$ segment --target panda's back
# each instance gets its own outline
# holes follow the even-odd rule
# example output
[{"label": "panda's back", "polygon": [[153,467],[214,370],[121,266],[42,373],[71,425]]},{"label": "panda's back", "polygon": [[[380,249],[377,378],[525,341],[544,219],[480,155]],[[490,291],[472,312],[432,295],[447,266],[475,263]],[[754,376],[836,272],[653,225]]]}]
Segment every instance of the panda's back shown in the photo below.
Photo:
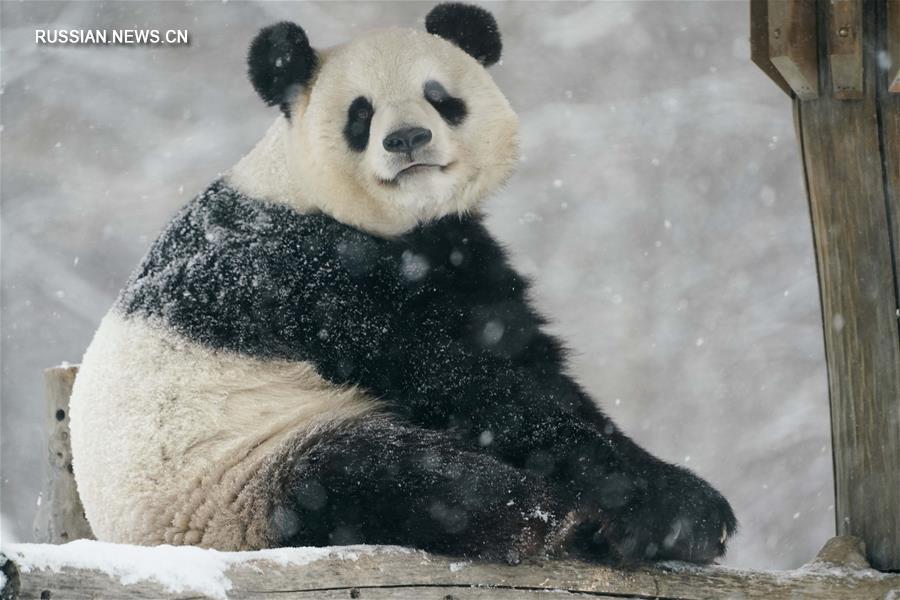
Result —
[{"label": "panda's back", "polygon": [[[245,331],[262,332],[275,323],[252,322],[272,315],[254,312],[254,306],[240,303],[253,288],[265,299],[253,277],[262,275],[248,266],[241,282],[217,279],[221,289],[200,285],[189,277],[191,269],[214,270],[223,257],[200,246],[221,241],[209,238],[209,210],[199,210],[195,200],[170,224],[101,324],[84,357],[71,400],[73,464],[88,519],[98,539],[139,544],[196,544],[224,549],[257,548],[267,546],[271,494],[264,489],[266,467],[282,445],[315,438],[330,427],[356,419],[378,408],[375,402],[355,388],[330,382],[319,375],[310,361],[262,355],[251,346],[246,353],[215,343],[238,331],[233,340],[246,339]],[[192,315],[191,307],[202,307],[217,314],[200,321],[202,310]],[[252,243],[256,233],[248,229],[244,243]],[[203,329],[178,325],[197,322]]]}]

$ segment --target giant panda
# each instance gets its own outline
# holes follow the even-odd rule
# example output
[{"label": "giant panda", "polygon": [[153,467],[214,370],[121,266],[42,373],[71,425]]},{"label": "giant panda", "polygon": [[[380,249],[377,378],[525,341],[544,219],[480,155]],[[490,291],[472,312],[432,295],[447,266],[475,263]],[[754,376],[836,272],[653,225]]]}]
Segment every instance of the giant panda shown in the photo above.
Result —
[{"label": "giant panda", "polygon": [[571,554],[626,562],[659,559],[711,562],[722,555],[737,523],[727,500],[697,475],[652,456],[625,435],[567,372],[564,344],[544,331],[545,321],[528,300],[528,285],[481,221],[478,206],[510,177],[517,160],[517,117],[486,69],[501,58],[501,40],[494,17],[481,7],[454,3],[437,5],[426,17],[426,32],[397,28],[373,32],[331,49],[312,49],[303,28],[286,21],[260,30],[248,49],[249,80],[264,101],[280,111],[264,138],[230,170],[187,204],[162,232],[103,320],[84,357],[71,400],[71,439],[77,485],[91,528],[100,540],[139,544],[182,544],[230,551],[301,545],[398,544],[458,556],[507,561]]}]

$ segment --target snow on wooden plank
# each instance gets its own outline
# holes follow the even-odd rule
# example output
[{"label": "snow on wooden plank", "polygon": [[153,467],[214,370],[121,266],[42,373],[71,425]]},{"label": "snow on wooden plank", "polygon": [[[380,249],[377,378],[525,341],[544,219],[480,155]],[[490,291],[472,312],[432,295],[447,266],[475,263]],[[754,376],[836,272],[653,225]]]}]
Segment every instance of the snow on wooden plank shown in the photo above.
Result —
[{"label": "snow on wooden plank", "polygon": [[3,550],[16,569],[6,568],[10,576],[1,598],[55,598],[78,599],[97,598],[197,598],[226,599],[276,597],[280,599],[323,598],[467,599],[471,598],[534,599],[561,592],[577,597],[625,597],[674,599],[741,598],[842,600],[847,599],[879,599],[900,597],[900,574],[881,573],[868,567],[859,539],[843,537],[831,539],[814,562],[794,571],[753,571],[672,563],[626,569],[566,560],[516,566],[458,560],[402,548],[366,546],[322,548],[299,548],[230,553],[186,547],[135,547],[83,540],[60,546],[29,544],[13,545]]}]

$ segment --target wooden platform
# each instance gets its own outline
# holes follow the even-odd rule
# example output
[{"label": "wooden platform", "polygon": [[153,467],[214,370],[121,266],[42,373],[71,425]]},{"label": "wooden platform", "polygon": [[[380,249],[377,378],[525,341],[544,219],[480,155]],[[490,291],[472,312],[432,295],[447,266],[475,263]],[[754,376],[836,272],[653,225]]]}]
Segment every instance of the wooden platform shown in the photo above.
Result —
[{"label": "wooden platform", "polygon": [[[27,553],[41,547],[27,544],[23,552],[13,547],[4,558],[7,581],[0,596],[1,600],[26,599],[226,599],[276,598],[280,600],[329,599],[467,600],[472,599],[522,600],[540,598],[658,598],[663,600],[736,599],[799,600],[893,600],[900,597],[900,574],[882,573],[869,568],[859,539],[840,536],[829,541],[814,561],[795,571],[754,571],[670,563],[624,570],[572,561],[550,561],[543,564],[512,566],[464,561],[413,551],[372,548],[368,550],[319,550],[319,557],[304,558],[304,549],[297,549],[301,564],[290,564],[289,560],[244,560],[228,565],[226,560],[218,559],[223,566],[217,589],[173,589],[165,584],[166,572],[159,573],[163,583],[146,576],[117,572],[109,564],[100,566],[105,569],[66,566],[63,560],[40,568]],[[203,561],[197,562],[197,569],[204,569]]]}]

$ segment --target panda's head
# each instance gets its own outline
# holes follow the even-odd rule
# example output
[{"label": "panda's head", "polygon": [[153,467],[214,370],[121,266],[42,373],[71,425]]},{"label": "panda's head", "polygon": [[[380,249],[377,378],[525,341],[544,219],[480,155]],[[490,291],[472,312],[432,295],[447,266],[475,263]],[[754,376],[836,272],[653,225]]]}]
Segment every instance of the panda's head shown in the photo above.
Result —
[{"label": "panda's head", "polygon": [[[426,32],[396,28],[374,32],[333,49],[313,50],[304,31],[296,24],[284,22],[262,29],[251,44],[248,58],[250,79],[260,96],[269,104],[279,106],[283,115],[266,147],[278,149],[283,165],[271,171],[287,181],[279,193],[299,196],[293,201],[325,211],[341,221],[384,235],[399,234],[422,222],[471,209],[509,177],[517,160],[517,117],[485,68],[500,60],[501,42],[495,19],[483,8],[455,3],[436,6],[426,18]],[[266,176],[258,164],[255,176]]]}]

